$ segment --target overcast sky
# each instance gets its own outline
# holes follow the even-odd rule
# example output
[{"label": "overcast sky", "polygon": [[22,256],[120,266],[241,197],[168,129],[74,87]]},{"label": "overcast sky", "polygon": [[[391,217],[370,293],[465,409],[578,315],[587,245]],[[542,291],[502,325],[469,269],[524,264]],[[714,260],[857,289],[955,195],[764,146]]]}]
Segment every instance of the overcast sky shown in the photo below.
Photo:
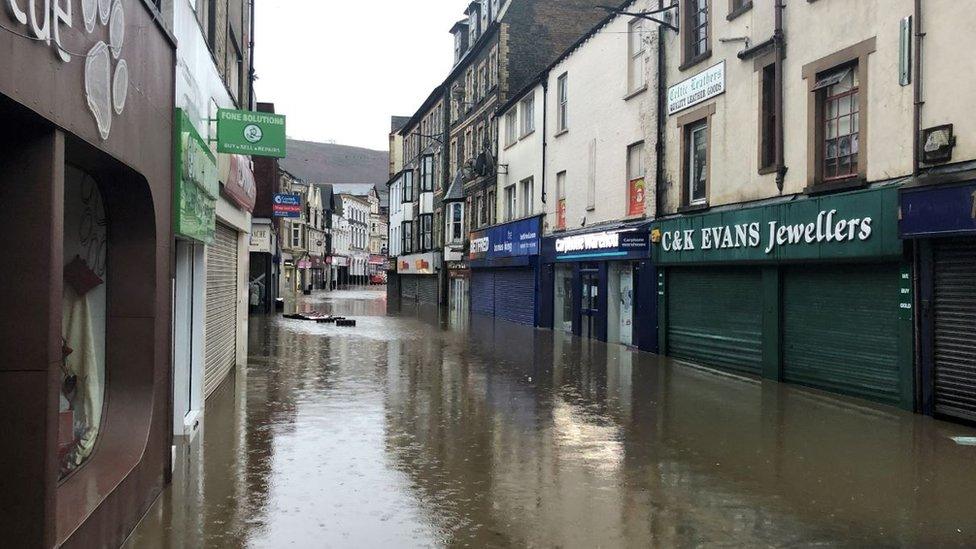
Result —
[{"label": "overcast sky", "polygon": [[447,76],[453,57],[453,39],[449,31],[454,22],[462,18],[467,3],[463,0],[381,0],[370,2],[335,0],[258,0],[255,4],[255,38],[256,94],[258,101],[275,103],[277,112],[287,115],[287,133],[290,138],[350,145],[382,150],[387,150],[391,115],[412,115],[433,88]]}]

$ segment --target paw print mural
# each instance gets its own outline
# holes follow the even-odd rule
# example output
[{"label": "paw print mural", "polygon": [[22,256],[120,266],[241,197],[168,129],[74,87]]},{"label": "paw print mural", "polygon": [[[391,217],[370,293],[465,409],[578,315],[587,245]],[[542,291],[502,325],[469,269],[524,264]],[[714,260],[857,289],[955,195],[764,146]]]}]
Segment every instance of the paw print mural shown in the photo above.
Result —
[{"label": "paw print mural", "polygon": [[81,0],[82,13],[85,31],[91,35],[99,25],[103,27],[108,26],[108,44],[100,39],[85,56],[85,91],[88,105],[95,119],[102,140],[109,138],[113,116],[122,114],[126,102],[128,90],[128,69],[126,61],[121,56],[125,35],[125,18],[122,0]]}]

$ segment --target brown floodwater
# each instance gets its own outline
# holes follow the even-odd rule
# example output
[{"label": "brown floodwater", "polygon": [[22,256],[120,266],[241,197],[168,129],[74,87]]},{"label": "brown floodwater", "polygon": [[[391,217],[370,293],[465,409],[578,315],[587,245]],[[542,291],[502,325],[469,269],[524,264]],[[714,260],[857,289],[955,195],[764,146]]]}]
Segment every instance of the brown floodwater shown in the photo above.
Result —
[{"label": "brown floodwater", "polygon": [[458,319],[441,312],[406,307],[387,317],[385,294],[377,289],[314,295],[297,304],[300,309],[335,312],[358,320],[356,329],[270,317],[251,317],[248,367],[237,372],[207,401],[201,434],[177,447],[174,480],[129,539],[128,547],[545,547],[838,546],[877,547],[976,546],[976,447],[957,437],[976,437],[976,430],[860,401],[781,384],[720,374],[621,347],[482,318]]}]

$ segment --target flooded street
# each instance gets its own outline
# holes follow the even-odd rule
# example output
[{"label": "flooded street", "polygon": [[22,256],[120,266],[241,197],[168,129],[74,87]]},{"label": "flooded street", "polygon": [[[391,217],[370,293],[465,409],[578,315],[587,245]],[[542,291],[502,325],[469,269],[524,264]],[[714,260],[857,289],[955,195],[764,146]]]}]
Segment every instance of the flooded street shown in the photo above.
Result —
[{"label": "flooded street", "polygon": [[405,310],[387,317],[384,291],[365,290],[313,295],[299,306],[357,319],[355,329],[273,317],[251,317],[248,368],[231,377],[207,402],[204,423],[191,444],[178,447],[173,481],[127,542],[129,547],[331,547],[486,546],[603,547],[632,546],[960,546],[976,544],[976,448],[952,437],[976,437],[976,430],[860,401],[778,384],[714,373],[623,348],[487,319],[454,320],[437,311]]}]

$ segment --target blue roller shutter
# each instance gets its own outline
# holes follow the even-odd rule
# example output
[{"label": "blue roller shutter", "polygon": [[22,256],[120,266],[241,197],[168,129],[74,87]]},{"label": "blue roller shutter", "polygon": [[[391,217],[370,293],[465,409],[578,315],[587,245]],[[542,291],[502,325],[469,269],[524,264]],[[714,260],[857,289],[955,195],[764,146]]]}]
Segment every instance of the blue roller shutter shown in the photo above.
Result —
[{"label": "blue roller shutter", "polygon": [[528,268],[526,269],[505,269],[497,270],[495,274],[495,316],[500,319],[524,325],[535,326],[536,291],[534,269]]},{"label": "blue roller shutter", "polygon": [[471,313],[493,316],[495,315],[495,273],[490,270],[472,270],[470,293],[469,296]]}]

